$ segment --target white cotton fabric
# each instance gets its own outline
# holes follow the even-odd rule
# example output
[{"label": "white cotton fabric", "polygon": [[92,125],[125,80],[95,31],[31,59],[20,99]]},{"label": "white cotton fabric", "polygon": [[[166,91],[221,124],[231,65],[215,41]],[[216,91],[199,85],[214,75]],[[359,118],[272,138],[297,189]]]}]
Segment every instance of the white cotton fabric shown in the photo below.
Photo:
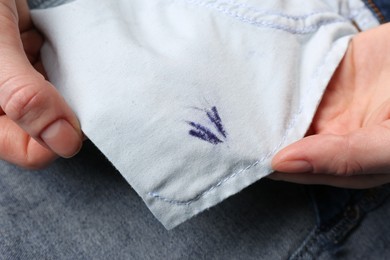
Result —
[{"label": "white cotton fabric", "polygon": [[49,78],[64,96],[79,118],[84,132],[108,158],[143,199],[156,217],[168,228],[172,228],[196,214],[216,204],[270,173],[270,161],[277,151],[304,136],[326,87],[346,50],[350,37],[357,32],[350,19],[360,16],[358,24],[364,29],[377,24],[372,16],[360,1],[282,0],[265,1],[259,0],[236,1],[222,0],[114,0],[108,1],[78,0],[61,6],[32,12],[34,21],[47,37],[47,42],[42,50],[42,56]]}]

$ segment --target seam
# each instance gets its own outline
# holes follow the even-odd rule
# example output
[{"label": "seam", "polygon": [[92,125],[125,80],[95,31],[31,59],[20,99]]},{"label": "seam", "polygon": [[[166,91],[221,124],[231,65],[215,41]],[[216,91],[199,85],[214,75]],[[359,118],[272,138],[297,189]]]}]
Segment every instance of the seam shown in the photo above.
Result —
[{"label": "seam", "polygon": [[[259,159],[245,168],[231,174],[221,179],[215,184],[210,186],[204,190],[199,192],[195,197],[187,200],[182,200],[172,199],[161,195],[157,192],[153,191],[148,193],[148,195],[154,198],[171,204],[183,206],[188,206],[193,203],[199,200],[206,195],[218,187],[219,187],[231,179],[238,176],[243,173],[247,172],[247,170],[256,166],[268,159],[283,145],[287,138],[290,132],[294,127],[298,120],[298,118],[302,113],[304,109],[308,104],[303,102],[299,106],[298,111],[293,115],[291,120],[287,127],[285,132],[281,140],[278,145],[264,156]],[[319,71],[321,71],[327,62],[332,52],[330,50],[324,59],[322,63],[316,70],[313,74],[313,76],[310,81],[313,81],[319,77]],[[310,88],[306,93],[306,95],[301,99],[306,101],[305,97],[309,95],[314,88]]]},{"label": "seam", "polygon": [[171,199],[163,196],[156,192],[149,192],[148,195],[160,200],[171,204],[182,205],[189,205],[198,200],[209,193],[216,188],[222,185],[232,178],[236,177],[241,174],[253,167],[254,167],[268,159],[284,144],[288,135],[295,125],[299,116],[300,116],[303,110],[303,104],[299,108],[298,112],[295,113],[287,127],[285,133],[282,137],[282,139],[276,147],[261,158],[245,168],[231,174],[224,178],[220,179],[217,183],[202,191],[197,195],[191,199],[185,200],[181,200]]},{"label": "seam", "polygon": [[[364,4],[362,5],[364,6],[357,8],[352,9],[351,8],[350,13],[347,18],[351,21],[358,30],[360,32],[364,30],[368,27],[369,27],[369,23],[367,20],[367,13],[365,12],[369,12],[369,14],[372,14],[372,12],[370,8]],[[364,19],[360,19],[356,20],[362,15],[366,18]],[[377,19],[374,20],[377,21]]]},{"label": "seam", "polygon": [[312,229],[312,230],[306,237],[296,250],[290,255],[288,259],[290,260],[297,259],[302,259],[304,255],[310,254],[309,247],[310,247],[319,240],[320,240],[320,233],[316,226]]},{"label": "seam", "polygon": [[[288,19],[295,20],[299,20],[306,19],[312,16],[320,14],[328,13],[330,11],[326,10],[322,11],[318,10],[319,11],[313,11],[303,15],[292,15],[278,11],[272,10],[265,10],[243,3],[239,3],[232,0],[216,0],[214,4],[215,5],[220,5],[227,4],[231,5],[230,9],[238,8],[239,9],[244,9],[249,10],[254,12],[254,14],[262,14],[275,16],[282,17]],[[200,0],[187,0],[187,2],[191,2],[197,4],[199,4]],[[210,4],[203,3],[200,5],[208,5]]]},{"label": "seam", "polygon": [[366,0],[367,5],[368,5],[375,14],[379,20],[382,24],[386,22],[385,16],[382,13],[378,7],[373,1],[374,0]]},{"label": "seam", "polygon": [[346,17],[350,20],[353,20],[354,19],[363,13],[365,12],[363,11],[367,11],[367,7],[365,6],[360,7],[351,9],[349,15]]},{"label": "seam", "polygon": [[[265,14],[272,15],[294,20],[301,20],[317,14],[323,14],[327,12],[313,12],[306,15],[298,16],[294,16],[276,12],[270,12],[262,11],[253,7],[248,6],[243,4],[236,4],[235,2],[223,0],[217,0],[212,3],[201,0],[184,0],[188,3],[205,7],[215,10],[221,13],[232,17],[243,22],[259,27],[272,28],[272,29],[281,30],[293,34],[305,34],[310,33],[316,31],[319,27],[336,23],[348,22],[348,20],[343,17],[330,19],[324,19],[312,25],[300,28],[296,28],[294,27],[271,22],[265,21],[258,18],[254,18],[253,15],[263,15]],[[244,11],[253,11],[253,14],[251,17],[239,14],[238,11],[232,11],[232,9],[244,9]]]},{"label": "seam", "polygon": [[[245,168],[231,174],[221,179],[216,183],[201,191],[191,199],[183,200],[172,199],[161,195],[158,192],[154,191],[149,192],[148,195],[154,198],[171,204],[187,206],[197,201],[218,187],[224,184],[231,179],[238,176],[268,159],[283,145],[291,131],[296,124],[300,115],[306,106],[306,103],[301,103],[297,111],[292,117],[281,140],[278,145],[264,156],[259,159]],[[214,1],[214,3],[207,3],[202,0],[184,0],[189,3],[207,7],[213,9],[247,23],[260,27],[267,27],[281,30],[295,34],[300,34],[309,33],[317,29],[321,26],[334,23],[344,22],[348,22],[348,20],[344,18],[323,20],[314,25],[299,29],[294,28],[282,25],[246,17],[231,11],[227,8],[221,6],[221,2],[227,5],[233,1]],[[330,55],[329,51],[322,63],[313,74],[312,81],[318,77],[318,73],[325,65]],[[284,15],[285,18],[292,17],[295,19],[303,19],[318,13],[314,12],[305,16],[296,17]],[[305,93],[307,94],[311,92],[312,88]],[[237,7],[243,6],[245,5],[237,5]],[[281,14],[273,14],[277,16]]]},{"label": "seam", "polygon": [[226,182],[230,179],[235,177],[241,173],[255,166],[259,163],[261,163],[261,161],[257,161],[243,169],[228,176],[218,181],[218,182],[207,189],[199,193],[198,195],[191,199],[187,200],[180,200],[170,199],[160,195],[158,193],[154,192],[150,192],[149,195],[162,201],[167,202],[171,204],[182,205],[189,205],[194,202],[198,200],[216,188],[220,186]]}]

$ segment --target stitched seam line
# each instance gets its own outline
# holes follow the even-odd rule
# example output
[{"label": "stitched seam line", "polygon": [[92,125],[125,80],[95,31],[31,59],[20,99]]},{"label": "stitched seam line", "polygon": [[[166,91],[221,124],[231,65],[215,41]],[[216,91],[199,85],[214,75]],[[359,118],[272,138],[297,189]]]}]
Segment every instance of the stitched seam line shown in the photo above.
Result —
[{"label": "stitched seam line", "polygon": [[[235,8],[242,9],[242,5],[237,4],[234,6],[225,1],[216,1],[213,3],[206,3],[205,1],[195,0],[184,0],[188,3],[206,7],[212,9],[246,23],[259,27],[272,28],[272,29],[281,30],[293,34],[305,34],[310,33],[316,31],[320,27],[326,25],[337,23],[348,22],[348,20],[344,18],[332,19],[325,19],[313,25],[302,28],[296,28],[285,25],[270,22],[251,17],[245,16],[231,10]],[[280,14],[271,12],[270,15],[274,15],[286,18],[297,20],[301,20],[306,18],[315,14],[320,14],[326,12],[314,12],[305,16],[294,16],[278,13]],[[255,9],[247,6],[243,9],[254,11],[254,14],[268,14],[259,10],[255,11]],[[230,8],[224,6],[228,5]]]},{"label": "stitched seam line", "polygon": [[261,161],[256,161],[256,162],[239,171],[232,174],[222,179],[217,183],[213,185],[209,188],[198,194],[198,195],[191,199],[187,200],[180,200],[170,199],[160,195],[158,193],[154,192],[150,192],[149,195],[160,200],[173,204],[180,205],[189,205],[194,202],[200,199],[207,194],[216,188],[220,186],[226,182],[230,179],[235,177],[241,173],[255,166],[259,163],[261,163]]},{"label": "stitched seam line", "polygon": [[217,183],[202,191],[197,195],[193,198],[188,200],[178,200],[172,199],[162,196],[156,192],[147,193],[151,196],[155,198],[171,204],[182,205],[189,205],[198,200],[209,193],[216,188],[222,185],[232,178],[236,177],[242,173],[243,173],[251,168],[260,164],[271,157],[284,143],[288,135],[295,125],[300,114],[302,113],[304,105],[302,104],[299,108],[298,112],[294,115],[287,128],[280,142],[276,147],[261,158],[245,168],[237,172],[235,172],[220,180]]},{"label": "stitched seam line", "polygon": [[[149,192],[148,195],[156,199],[172,204],[184,206],[188,206],[194,202],[196,202],[216,188],[222,185],[232,178],[236,177],[245,172],[249,169],[253,167],[258,165],[263,162],[275,153],[284,143],[289,133],[293,128],[297,122],[298,118],[302,113],[302,112],[306,106],[306,103],[301,103],[298,110],[289,123],[280,143],[272,150],[260,159],[252,164],[241,170],[237,172],[231,174],[221,179],[215,184],[204,190],[200,192],[194,197],[190,199],[186,200],[180,200],[172,199],[165,197],[161,195],[157,192]],[[312,77],[311,81],[313,81],[319,77],[319,71],[321,71],[327,62],[330,56],[331,52],[328,52],[321,65],[317,68]],[[312,87],[306,92],[306,96],[310,94],[313,89]],[[305,100],[305,98],[302,99]]]},{"label": "stitched seam line", "polygon": [[386,21],[385,17],[384,16],[380,10],[377,6],[373,1],[374,0],[366,0],[366,1],[369,6],[374,12],[378,18],[380,22],[381,23],[385,23]]},{"label": "stitched seam line", "polygon": [[[249,10],[254,12],[254,14],[274,15],[275,16],[282,17],[287,19],[298,20],[306,19],[310,17],[315,15],[327,13],[329,11],[315,11],[308,13],[304,15],[292,15],[281,12],[275,11],[263,10],[256,7],[250,6],[246,4],[242,3],[238,3],[232,0],[222,0],[218,1],[218,0],[213,4],[216,5],[230,4],[232,9],[236,8]],[[187,2],[191,2],[195,4],[200,4],[198,0],[187,0]],[[202,5],[208,5],[204,3],[203,3]]]},{"label": "stitched seam line", "polygon": [[311,248],[313,244],[318,242],[319,240],[323,240],[323,236],[315,226],[314,228],[308,235],[303,242],[297,249],[294,253],[292,253],[288,259],[291,260],[299,259],[303,259],[303,257],[309,255],[314,258],[314,256],[311,251],[312,248]]},{"label": "stitched seam line", "polygon": [[[268,159],[283,145],[289,134],[297,122],[298,118],[301,114],[303,110],[306,105],[305,103],[301,103],[298,110],[292,118],[286,129],[285,133],[282,137],[282,139],[278,145],[272,150],[264,156],[250,165],[245,168],[231,174],[221,179],[215,184],[198,193],[195,197],[187,200],[182,200],[172,199],[161,195],[157,192],[153,191],[148,193],[148,195],[154,198],[168,203],[177,205],[188,206],[194,202],[199,200],[206,195],[229,180],[240,175],[240,174],[244,173],[251,168],[256,166]],[[311,81],[318,78],[318,72],[322,70],[326,63],[331,53],[328,53],[320,66],[316,70],[313,76]],[[211,4],[205,4],[205,2],[196,1],[202,5],[208,6]],[[307,96],[312,90],[312,87],[306,92]],[[320,27],[321,22],[314,26],[316,28]],[[186,0],[187,2],[196,3],[192,0]],[[341,20],[345,23],[346,18]],[[236,18],[243,18],[235,15]],[[293,34],[294,32],[289,31]],[[335,21],[331,22],[334,23]]]}]

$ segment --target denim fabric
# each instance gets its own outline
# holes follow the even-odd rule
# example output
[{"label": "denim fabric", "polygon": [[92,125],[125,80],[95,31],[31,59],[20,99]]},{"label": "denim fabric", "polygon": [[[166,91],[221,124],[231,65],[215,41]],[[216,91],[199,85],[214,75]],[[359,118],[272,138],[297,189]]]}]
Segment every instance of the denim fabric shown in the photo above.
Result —
[{"label": "denim fabric", "polygon": [[364,0],[364,1],[366,4],[373,12],[381,23],[385,23],[390,21],[390,2],[387,0]]},{"label": "denim fabric", "polygon": [[[390,256],[390,251],[386,249],[390,236],[386,228],[380,229],[381,223],[385,222],[385,217],[389,211],[389,205],[388,198],[390,194],[390,185],[388,184],[383,186],[367,190],[354,190],[320,186],[310,186],[309,189],[317,219],[317,225],[308,236],[302,244],[290,257],[290,259],[320,259],[349,258],[353,255],[355,259],[383,259]],[[368,252],[366,241],[373,238],[361,236],[359,239],[347,239],[354,231],[359,233],[359,229],[364,229],[372,234],[374,229],[378,230],[381,240],[376,240],[378,244],[375,248],[374,252]],[[378,223],[371,222],[366,226],[362,225],[367,213],[380,207],[384,203],[386,203],[381,210],[383,215],[377,215]],[[360,250],[362,246],[366,250]]]},{"label": "denim fabric", "polygon": [[[121,176],[95,147],[88,141],[78,156],[68,160],[60,159],[46,169],[38,171],[24,170],[0,161],[0,260],[20,260],[105,259],[286,259],[290,258],[301,259],[334,259],[338,257],[345,259],[385,259],[389,257],[390,231],[388,225],[390,214],[390,200],[386,201],[383,206],[374,210],[372,205],[377,206],[381,204],[384,196],[378,196],[376,189],[364,191],[366,199],[358,201],[365,196],[357,196],[351,201],[352,192],[328,187],[314,186],[308,191],[306,186],[272,181],[264,179],[195,218],[170,231],[164,229],[144,206],[142,201]],[[337,217],[326,216],[328,226],[320,228],[317,223],[316,210],[312,206],[310,192],[315,192],[315,197],[324,202],[328,200],[327,207],[317,213],[324,214],[328,211]],[[357,216],[355,211],[347,208],[357,203],[359,207],[371,212]],[[335,243],[332,239],[335,235],[338,239]]]},{"label": "denim fabric", "polygon": [[29,171],[21,169],[0,161],[0,260],[22,259],[20,260],[102,259],[285,259],[305,238],[315,223],[314,213],[310,208],[310,201],[303,186],[265,180],[258,183],[194,219],[170,231],[165,230],[147,209],[140,198],[105,158],[91,143],[87,142],[79,155],[69,160],[60,159],[46,169],[39,171]]}]

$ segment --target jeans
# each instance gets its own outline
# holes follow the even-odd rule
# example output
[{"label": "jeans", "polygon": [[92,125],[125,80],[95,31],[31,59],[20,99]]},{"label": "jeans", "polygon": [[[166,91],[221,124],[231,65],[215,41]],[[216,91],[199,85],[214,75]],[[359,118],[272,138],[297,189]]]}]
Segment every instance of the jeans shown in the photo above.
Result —
[{"label": "jeans", "polygon": [[358,191],[319,186],[305,186],[263,179],[238,194],[172,230],[168,231],[153,217],[141,200],[121,176],[91,143],[87,142],[79,155],[69,160],[59,159],[47,169],[36,171],[24,170],[4,162],[0,162],[0,259],[289,259],[333,259],[337,257],[345,259],[382,259],[390,255],[388,245],[390,241],[388,222],[390,215],[390,201],[386,200],[390,187]]},{"label": "jeans", "polygon": [[372,11],[376,16],[378,20],[382,23],[385,23],[390,21],[390,2],[386,0],[364,0],[364,1],[366,4]]}]

